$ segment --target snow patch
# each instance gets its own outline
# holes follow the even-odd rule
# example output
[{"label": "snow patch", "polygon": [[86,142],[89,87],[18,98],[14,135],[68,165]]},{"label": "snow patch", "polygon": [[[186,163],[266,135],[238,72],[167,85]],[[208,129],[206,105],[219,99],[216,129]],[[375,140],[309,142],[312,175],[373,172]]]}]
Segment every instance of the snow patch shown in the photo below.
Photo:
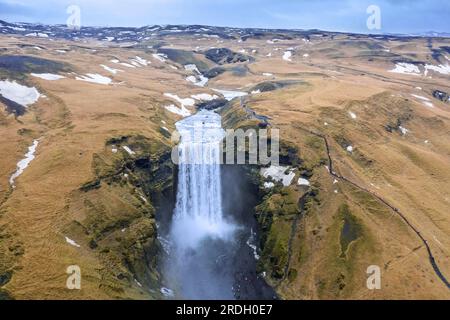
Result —
[{"label": "snow patch", "polygon": [[165,105],[165,109],[169,111],[170,112],[174,113],[183,117],[186,117],[191,115],[191,112],[183,106],[181,106],[181,108],[178,107],[173,104],[170,105],[166,106]]},{"label": "snow patch", "polygon": [[390,70],[389,71],[389,72],[396,73],[412,75],[416,75],[416,76],[421,74],[419,67],[413,64],[405,63],[397,63],[394,69]]},{"label": "snow patch", "polygon": [[402,134],[402,135],[406,135],[409,131],[409,130],[401,126],[398,127]]},{"label": "snow patch", "polygon": [[136,66],[140,65],[136,62],[133,63],[135,64],[131,64],[122,62],[121,64],[120,62],[120,65],[130,68],[136,68]]},{"label": "snow patch", "polygon": [[276,185],[272,182],[264,182],[264,188],[266,189],[270,189],[274,187]]},{"label": "snow patch", "polygon": [[294,170],[289,167],[277,166],[273,165],[267,168],[261,168],[260,172],[263,177],[267,178],[271,177],[274,180],[280,182],[285,186],[287,186],[291,185],[293,178],[294,180],[295,175]]},{"label": "snow patch", "polygon": [[21,175],[35,157],[36,147],[37,149],[38,144],[38,140],[34,140],[32,145],[28,147],[28,152],[25,154],[25,158],[21,160],[17,163],[17,169],[15,173],[10,177],[9,181],[10,185],[14,188],[14,183],[15,179]]},{"label": "snow patch", "polygon": [[156,59],[161,62],[166,62],[167,57],[168,59],[167,55],[159,53],[155,54],[152,54],[152,56]]},{"label": "snow patch", "polygon": [[37,74],[35,73],[31,73],[31,76],[46,80],[50,81],[54,81],[59,80],[65,78],[64,76],[48,73]]},{"label": "snow patch", "polygon": [[32,104],[36,102],[39,98],[40,94],[35,87],[27,87],[19,84],[15,81],[11,82],[11,81],[6,80],[4,81],[0,81],[0,94],[5,98],[15,102],[25,107],[27,107]]},{"label": "snow patch", "polygon": [[148,64],[152,63],[138,56],[135,56],[135,60],[134,58],[132,61],[137,63],[143,66],[148,66]]},{"label": "snow patch", "polygon": [[431,101],[429,98],[418,95],[412,94],[412,96],[421,100],[426,101]]},{"label": "snow patch", "polygon": [[[193,83],[195,85],[200,87],[204,87],[207,83],[209,80],[209,78],[205,77],[199,70],[197,66],[194,64],[189,64],[184,66],[185,68],[185,70],[190,71],[196,73],[196,76],[192,76],[192,75],[187,77],[186,80]],[[200,79],[199,81],[197,78],[197,77]]]},{"label": "snow patch", "polygon": [[102,64],[100,66],[107,71],[113,74],[117,74],[119,72],[123,72],[123,70],[117,69],[112,68]]},{"label": "snow patch", "polygon": [[73,240],[67,237],[65,237],[66,242],[69,244],[78,248],[80,248],[80,245],[78,244]]},{"label": "snow patch", "polygon": [[299,178],[297,184],[300,185],[306,186],[310,186],[310,182],[306,179],[302,178]]},{"label": "snow patch", "polygon": [[127,146],[123,146],[122,148],[130,155],[135,155],[136,153]]},{"label": "snow patch", "polygon": [[21,27],[7,26],[7,28],[17,31],[26,31],[26,29]]},{"label": "snow patch", "polygon": [[213,95],[205,93],[201,94],[191,95],[192,98],[197,100],[206,101],[210,101],[220,98],[216,95]]},{"label": "snow patch", "polygon": [[[117,64],[119,64],[126,67],[131,68],[136,68],[136,66],[128,63],[120,62],[120,60],[116,59],[111,59],[110,62]],[[136,61],[135,64],[138,64]]]},{"label": "snow patch", "polygon": [[107,85],[111,83],[113,81],[109,78],[98,74],[93,74],[89,73],[87,74],[82,76],[76,77],[76,80],[94,83],[98,84]]},{"label": "snow patch", "polygon": [[29,37],[36,37],[46,38],[50,37],[46,34],[45,33],[33,32],[34,33],[29,33],[24,36]]},{"label": "snow patch", "polygon": [[176,100],[178,102],[182,105],[187,106],[194,106],[195,104],[195,100],[191,98],[181,98],[177,95],[169,93],[164,93],[164,97],[165,96],[172,99]]},{"label": "snow patch", "polygon": [[189,76],[185,79],[188,81],[192,83],[197,86],[202,87],[204,87],[207,83],[209,80],[208,78],[203,76],[204,75],[199,75],[200,80],[199,80],[194,76]]},{"label": "snow patch", "polygon": [[195,64],[189,64],[184,66],[185,68],[185,70],[190,71],[194,71],[198,73],[200,73],[199,69],[198,68]]},{"label": "snow patch", "polygon": [[291,57],[292,59],[292,52],[290,51],[285,51],[282,58],[283,58],[283,60],[291,62],[292,61]]},{"label": "snow patch", "polygon": [[173,290],[164,287],[160,289],[160,292],[166,297],[174,297],[174,293]]},{"label": "snow patch", "polygon": [[443,65],[442,64],[438,66],[426,64],[424,67],[426,71],[425,72],[426,74],[428,71],[429,70],[437,72],[441,74],[448,75],[450,74],[450,66],[449,64]]},{"label": "snow patch", "polygon": [[230,101],[234,99],[234,98],[241,97],[248,95],[248,93],[244,92],[235,91],[216,89],[211,89],[223,95],[226,100]]}]

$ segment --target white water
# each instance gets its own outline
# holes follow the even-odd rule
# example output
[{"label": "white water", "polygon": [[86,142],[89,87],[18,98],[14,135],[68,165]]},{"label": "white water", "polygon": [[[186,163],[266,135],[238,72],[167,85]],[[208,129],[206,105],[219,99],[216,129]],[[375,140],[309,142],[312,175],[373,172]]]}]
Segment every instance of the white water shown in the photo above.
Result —
[{"label": "white water", "polygon": [[221,116],[211,111],[203,110],[192,116],[179,121],[176,125],[181,138],[178,148],[179,164],[177,199],[170,235],[171,250],[168,265],[170,272],[169,280],[170,284],[182,298],[191,299],[233,299],[232,278],[227,274],[222,265],[216,263],[217,257],[224,254],[232,246],[228,244],[232,239],[235,228],[232,223],[227,222],[222,209],[222,200],[220,160],[222,155],[221,142],[225,134],[221,126]]},{"label": "white water", "polygon": [[173,234],[175,242],[180,234],[180,242],[174,243],[180,247],[185,247],[195,248],[203,240],[208,237],[224,239],[232,232],[232,226],[225,221],[222,208],[220,161],[222,155],[221,148],[221,142],[225,135],[224,131],[221,127],[221,116],[211,111],[203,110],[195,115],[180,121],[176,124],[177,129],[181,136],[181,141],[178,147],[179,165],[177,200],[173,224]]}]

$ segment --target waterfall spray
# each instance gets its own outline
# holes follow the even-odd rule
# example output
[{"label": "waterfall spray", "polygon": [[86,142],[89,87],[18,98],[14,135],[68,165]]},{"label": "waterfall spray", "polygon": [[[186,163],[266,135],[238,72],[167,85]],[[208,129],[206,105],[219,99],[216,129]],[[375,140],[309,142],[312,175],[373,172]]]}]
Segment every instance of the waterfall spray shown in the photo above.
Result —
[{"label": "waterfall spray", "polygon": [[231,223],[227,222],[222,209],[221,173],[220,167],[222,154],[221,146],[225,133],[221,126],[221,117],[216,113],[204,110],[191,117],[179,121],[176,125],[181,137],[181,141],[178,147],[178,162],[179,166],[177,200],[170,235],[174,250],[170,268],[184,298],[233,298],[232,291],[232,278],[221,273],[219,260],[230,247],[227,243],[231,241],[233,232],[235,228]]}]

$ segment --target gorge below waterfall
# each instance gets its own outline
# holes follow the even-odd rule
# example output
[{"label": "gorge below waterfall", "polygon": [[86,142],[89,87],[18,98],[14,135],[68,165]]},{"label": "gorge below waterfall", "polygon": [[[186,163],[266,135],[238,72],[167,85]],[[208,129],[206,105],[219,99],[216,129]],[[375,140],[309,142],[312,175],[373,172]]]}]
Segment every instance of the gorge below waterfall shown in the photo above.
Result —
[{"label": "gorge below waterfall", "polygon": [[273,291],[256,272],[256,240],[255,236],[256,224],[252,210],[253,202],[245,194],[255,194],[241,180],[242,174],[237,167],[232,168],[221,165],[222,151],[221,144],[226,132],[222,128],[220,115],[212,111],[203,110],[192,116],[179,121],[176,126],[181,138],[180,142],[174,154],[178,156],[178,182],[176,194],[176,203],[171,223],[164,237],[167,258],[164,265],[165,280],[168,288],[162,288],[167,297],[190,299],[270,299],[274,297]]}]

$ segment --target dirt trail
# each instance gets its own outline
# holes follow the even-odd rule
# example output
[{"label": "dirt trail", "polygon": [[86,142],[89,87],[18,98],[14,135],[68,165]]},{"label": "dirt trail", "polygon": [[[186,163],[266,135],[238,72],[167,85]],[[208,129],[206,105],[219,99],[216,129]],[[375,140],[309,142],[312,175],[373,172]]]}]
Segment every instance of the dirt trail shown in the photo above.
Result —
[{"label": "dirt trail", "polygon": [[[437,264],[427,240],[424,237],[421,233],[406,217],[399,209],[392,205],[386,200],[380,196],[373,192],[361,186],[347,178],[337,173],[333,169],[333,160],[331,155],[330,146],[328,140],[326,136],[301,127],[297,126],[297,128],[302,130],[322,139],[324,142],[328,159],[328,171],[331,176],[342,180],[367,193],[368,193],[395,212],[413,231],[420,239],[426,247],[429,258],[430,263],[435,273],[444,284],[450,289],[450,284],[446,277],[445,277]],[[289,268],[289,261],[287,266]],[[291,249],[289,246],[289,250]]]},{"label": "dirt trail", "polygon": [[[444,275],[437,264],[428,242],[418,229],[413,225],[399,209],[392,205],[382,197],[345,177],[337,173],[333,169],[333,160],[331,155],[330,146],[327,137],[324,135],[299,126],[297,124],[296,128],[318,137],[324,141],[325,146],[328,159],[328,172],[332,177],[340,179],[371,195],[393,211],[407,224],[420,239],[422,241],[426,248],[430,263],[435,273],[442,282],[450,289],[450,283]],[[287,272],[289,269],[292,253],[292,241],[297,229],[297,223],[302,213],[300,212],[294,222],[288,244],[288,261],[285,268],[285,274],[283,278],[279,283],[280,285],[287,276]],[[242,97],[240,100],[241,107],[251,116],[259,120],[260,120],[255,111],[246,106],[246,97]],[[270,125],[268,117],[264,117],[266,125]],[[308,193],[304,195],[304,197],[308,195]]]}]

